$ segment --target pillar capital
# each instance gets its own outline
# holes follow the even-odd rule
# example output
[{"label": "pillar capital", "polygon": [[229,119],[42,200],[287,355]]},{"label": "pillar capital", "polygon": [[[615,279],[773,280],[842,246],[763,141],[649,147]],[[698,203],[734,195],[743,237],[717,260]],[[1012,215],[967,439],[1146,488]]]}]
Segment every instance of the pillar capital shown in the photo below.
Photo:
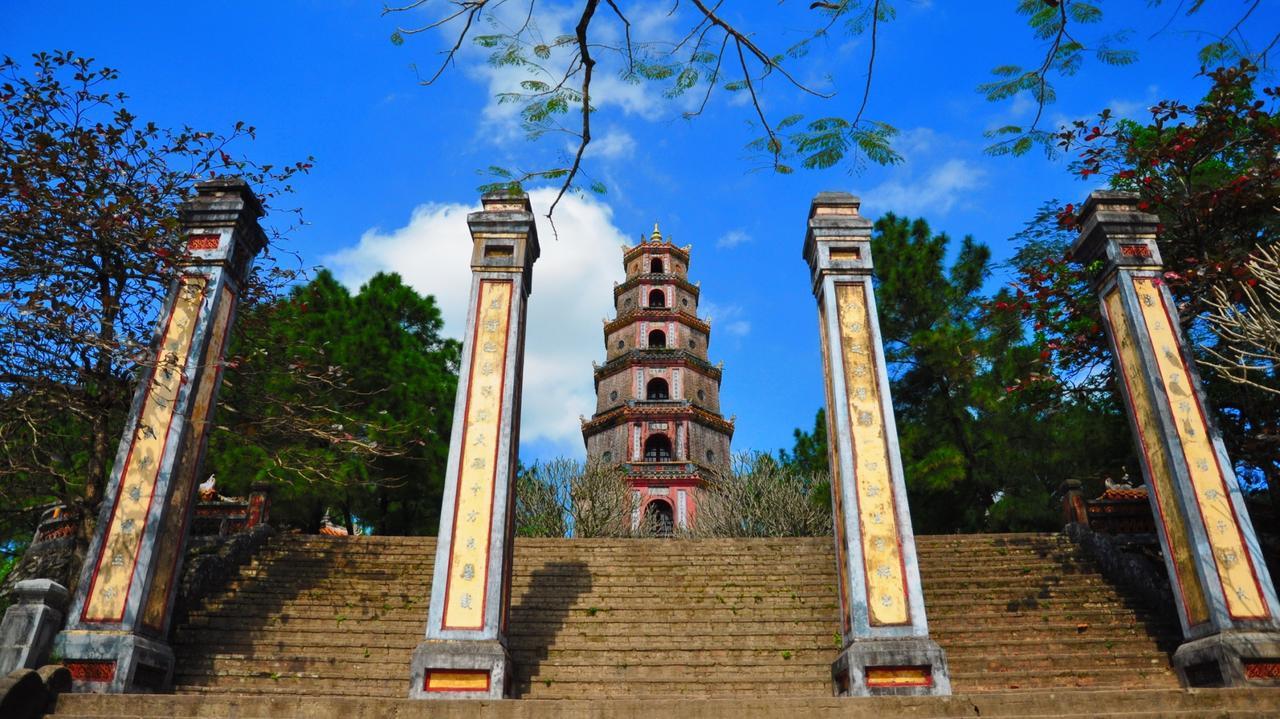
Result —
[{"label": "pillar capital", "polygon": [[487,275],[491,273],[520,273],[524,279],[523,288],[526,295],[531,291],[531,274],[533,265],[540,255],[540,249],[535,220],[528,196],[524,194],[490,193],[481,197],[482,211],[468,213],[468,226],[472,235],[473,249],[471,264],[473,272]]},{"label": "pillar capital", "polygon": [[1110,275],[1113,270],[1119,267],[1144,268],[1159,268],[1162,262],[1156,240],[1159,219],[1156,215],[1140,210],[1136,193],[1113,191],[1095,191],[1089,196],[1081,210],[1078,220],[1081,234],[1070,250],[1073,258],[1087,267],[1100,260],[1103,264],[1092,271],[1095,280],[1100,280]]},{"label": "pillar capital", "polygon": [[253,258],[267,245],[267,237],[257,220],[265,214],[262,203],[244,179],[236,177],[218,177],[195,184],[195,195],[179,206],[179,215],[185,237],[183,263],[189,267],[220,266],[230,270],[236,283],[243,283]]},{"label": "pillar capital", "polygon": [[859,214],[860,199],[848,193],[827,191],[819,193],[811,203],[803,252],[803,257],[809,265],[815,294],[820,293],[822,281],[827,275],[869,275],[872,269],[870,242],[872,222]]}]

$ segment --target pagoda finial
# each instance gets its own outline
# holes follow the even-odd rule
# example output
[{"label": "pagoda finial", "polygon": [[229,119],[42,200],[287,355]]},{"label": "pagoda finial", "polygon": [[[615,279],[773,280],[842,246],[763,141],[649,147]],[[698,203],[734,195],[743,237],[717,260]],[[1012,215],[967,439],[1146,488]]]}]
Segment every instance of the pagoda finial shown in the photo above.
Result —
[{"label": "pagoda finial", "polygon": [[653,231],[650,238],[650,242],[661,242],[662,238],[662,235],[660,231],[658,222],[655,220]]}]

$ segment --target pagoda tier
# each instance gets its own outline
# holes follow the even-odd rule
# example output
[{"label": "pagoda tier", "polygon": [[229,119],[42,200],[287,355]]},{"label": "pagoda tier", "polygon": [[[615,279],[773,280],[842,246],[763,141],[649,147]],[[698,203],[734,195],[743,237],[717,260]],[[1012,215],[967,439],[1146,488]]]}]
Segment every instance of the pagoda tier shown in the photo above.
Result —
[{"label": "pagoda tier", "polygon": [[687,280],[690,247],[678,247],[663,239],[656,226],[650,240],[622,248],[626,279],[614,287],[615,318],[604,322],[606,362],[593,368],[598,404],[594,416],[582,425],[589,460],[624,466],[637,501],[634,522],[651,515],[661,529],[686,528],[695,515],[698,491],[706,479],[727,471],[733,426],[720,412],[719,392],[722,370],[708,361],[711,324],[697,315],[700,287]]}]

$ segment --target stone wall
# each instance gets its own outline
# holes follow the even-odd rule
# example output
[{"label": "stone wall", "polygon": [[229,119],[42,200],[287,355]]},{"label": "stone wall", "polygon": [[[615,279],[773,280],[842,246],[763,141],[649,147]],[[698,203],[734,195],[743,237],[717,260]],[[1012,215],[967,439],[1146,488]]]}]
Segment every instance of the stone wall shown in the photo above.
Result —
[{"label": "stone wall", "polygon": [[682,373],[682,386],[684,398],[690,400],[696,405],[714,413],[720,413],[719,392],[719,385],[717,381],[703,375],[692,369],[685,369]]},{"label": "stone wall", "polygon": [[[603,461],[614,463],[629,461],[627,442],[627,424],[623,423],[594,435],[587,440],[587,457],[598,457]],[[611,453],[609,459],[605,458],[605,452]]]},{"label": "stone wall", "polygon": [[[727,470],[729,462],[729,437],[718,431],[694,422],[689,423],[690,444],[689,460],[712,467],[719,470]],[[709,451],[712,455],[708,456]]]}]

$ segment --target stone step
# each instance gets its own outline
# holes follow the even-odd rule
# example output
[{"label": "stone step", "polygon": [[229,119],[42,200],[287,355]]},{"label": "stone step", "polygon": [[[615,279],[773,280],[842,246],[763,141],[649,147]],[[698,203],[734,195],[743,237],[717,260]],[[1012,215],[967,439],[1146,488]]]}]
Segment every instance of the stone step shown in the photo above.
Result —
[{"label": "stone step", "polygon": [[1218,717],[1272,717],[1280,713],[1280,690],[1082,690],[1059,692],[1005,692],[936,698],[886,697],[859,699],[810,698],[716,699],[708,700],[652,698],[636,700],[587,700],[484,702],[468,701],[434,702],[387,699],[334,698],[321,702],[298,696],[155,695],[61,695],[55,717],[124,717],[204,719],[389,719],[583,719],[605,717],[624,719],[657,716],[677,716],[683,719],[719,719],[725,717],[759,717],[763,719],[793,719],[797,717],[871,719],[890,716],[908,719],[951,719],[977,716],[1004,719],[1021,719],[1126,716],[1140,719]]},{"label": "stone step", "polygon": [[[728,637],[711,635],[670,637],[592,637],[593,641],[565,641],[559,638],[552,644],[523,642],[517,634],[511,643],[511,651],[518,656],[563,656],[604,652],[634,652],[638,653],[680,651],[714,652],[724,650],[776,653],[779,649],[792,648],[796,651],[816,650],[830,654],[841,644],[836,636],[753,634]],[[212,658],[253,658],[276,660],[283,654],[291,658],[342,659],[354,648],[367,659],[373,657],[396,657],[399,662],[416,643],[416,637],[390,642],[342,641],[322,633],[312,642],[269,642],[256,635],[244,635],[242,642],[210,641],[188,638],[173,642],[175,647],[200,648],[201,652],[190,656],[196,661]],[[1143,652],[1165,655],[1159,644],[1144,634],[1093,636],[1074,635],[1065,637],[1048,634],[1040,638],[1009,638],[1006,634],[994,632],[985,637],[960,641],[934,635],[949,655],[958,656],[965,653],[988,653],[995,655],[1034,653],[1057,655],[1063,652],[1094,652],[1102,654],[1114,651]]]},{"label": "stone step", "polygon": [[[833,551],[830,537],[771,540],[516,540],[510,633],[518,695],[532,700],[598,697],[825,696],[830,694],[830,663],[841,645]],[[220,692],[237,691],[284,698],[291,694],[396,698],[406,693],[408,656],[424,634],[435,543],[427,538],[305,538],[276,537],[227,590],[196,610],[175,633],[179,690],[213,698]],[[1134,604],[1112,586],[1060,535],[969,536],[921,539],[919,552],[931,633],[949,654],[957,690],[990,691],[1010,687],[1172,687],[1177,685],[1165,652],[1178,629],[1163,617]]]}]

